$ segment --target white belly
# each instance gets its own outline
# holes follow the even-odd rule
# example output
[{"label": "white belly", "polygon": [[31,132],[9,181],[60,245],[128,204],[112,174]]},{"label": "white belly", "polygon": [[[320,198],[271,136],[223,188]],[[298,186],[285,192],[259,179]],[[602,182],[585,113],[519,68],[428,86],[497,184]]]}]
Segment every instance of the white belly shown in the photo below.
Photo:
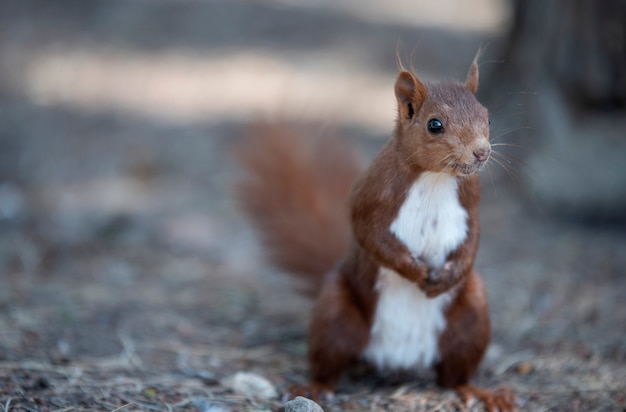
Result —
[{"label": "white belly", "polygon": [[[364,358],[382,369],[403,369],[421,366],[428,367],[438,360],[438,339],[446,324],[444,311],[451,298],[451,291],[430,300],[416,285],[387,268],[381,268],[378,275],[377,289],[379,297],[370,334],[370,341],[363,354]],[[446,174],[425,172],[412,186],[390,229],[408,248],[415,256],[420,258],[433,269],[443,265],[448,254],[459,246],[467,236],[467,212],[460,204],[457,191],[458,185],[456,178]]]},{"label": "white belly", "polygon": [[400,276],[392,270],[381,268],[378,277],[377,287],[379,294],[379,298],[370,335],[370,341],[363,354],[364,358],[382,370],[393,369],[406,369],[418,367],[429,367],[439,358],[438,338],[446,325],[444,310],[450,300],[450,291],[435,298],[430,299],[413,283]]},{"label": "white belly", "polygon": [[396,218],[389,228],[409,249],[415,256],[419,257],[432,267],[441,267],[445,262],[446,256],[463,242],[467,235],[467,212],[460,204],[457,191],[458,185],[455,177],[442,173],[424,172],[410,189],[406,199],[400,209]]}]

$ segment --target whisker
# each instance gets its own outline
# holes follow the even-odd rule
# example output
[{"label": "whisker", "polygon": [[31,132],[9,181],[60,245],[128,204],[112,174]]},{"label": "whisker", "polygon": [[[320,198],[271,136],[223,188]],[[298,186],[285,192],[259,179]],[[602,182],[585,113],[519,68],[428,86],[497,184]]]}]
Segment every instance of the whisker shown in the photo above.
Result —
[{"label": "whisker", "polygon": [[501,142],[497,143],[492,143],[491,146],[494,147],[503,146],[519,148],[524,148],[524,146],[510,143],[504,143]]},{"label": "whisker", "polygon": [[517,91],[519,92],[508,92],[504,94],[506,95],[539,95],[539,92],[521,91]]},{"label": "whisker", "polygon": [[440,161],[441,165],[445,167],[448,163],[449,160],[455,157],[454,154],[451,153],[447,155]]},{"label": "whisker", "polygon": [[490,63],[496,63],[501,64],[505,63],[506,60],[502,59],[503,60],[498,60],[493,59],[489,60],[485,60],[483,63],[483,64]]},{"label": "whisker", "polygon": [[491,157],[490,159],[491,159],[503,169],[509,176],[512,180],[515,180],[519,182],[519,178],[515,171],[508,166],[501,160],[500,160],[495,157]]},{"label": "whisker", "polygon": [[508,164],[512,166],[514,165],[531,178],[537,177],[534,175],[526,162],[516,157],[506,153],[500,152],[496,150],[492,150],[492,154],[499,156],[501,160],[505,160]]},{"label": "whisker", "polygon": [[416,152],[412,154],[408,157],[407,161],[408,160],[410,161],[412,160],[420,153]]},{"label": "whisker", "polygon": [[[495,157],[491,157],[495,163],[502,167],[512,180],[515,180],[524,190],[527,193],[536,209],[543,214],[544,212],[540,205],[539,201],[535,195],[526,183],[521,179],[517,173],[503,162],[504,159],[499,159]],[[531,178],[533,176],[529,175]],[[510,160],[508,163],[510,164]]]},{"label": "whisker", "polygon": [[493,192],[495,197],[496,197],[497,199],[498,195],[494,181],[491,165],[490,163],[487,163],[487,168],[490,178],[490,180]]},{"label": "whisker", "polygon": [[[522,111],[518,111],[512,113],[505,116],[490,116],[491,120],[495,123],[501,122],[505,120],[507,120],[513,117],[522,115],[526,112]],[[495,114],[500,113],[497,111],[492,111],[491,114]]]},{"label": "whisker", "polygon": [[521,127],[517,127],[509,129],[499,134],[495,137],[490,140],[495,141],[501,138],[504,136],[517,131],[529,129],[527,130],[533,130],[534,128],[530,126],[519,126]]}]

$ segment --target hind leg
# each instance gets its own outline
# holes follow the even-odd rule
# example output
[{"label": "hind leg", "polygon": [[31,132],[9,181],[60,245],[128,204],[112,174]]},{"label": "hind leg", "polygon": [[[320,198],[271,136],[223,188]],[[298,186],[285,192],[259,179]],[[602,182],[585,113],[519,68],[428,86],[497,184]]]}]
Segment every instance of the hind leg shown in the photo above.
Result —
[{"label": "hind leg", "polygon": [[437,374],[437,381],[440,386],[455,389],[467,404],[473,399],[481,400],[487,410],[505,412],[516,410],[515,396],[507,390],[502,389],[495,391],[483,389],[469,384],[469,380],[476,370],[487,348],[490,338],[490,325],[488,312],[487,299],[482,280],[475,270],[468,277],[457,297],[448,308],[447,315],[448,325],[439,340],[440,360],[435,367]]},{"label": "hind leg", "polygon": [[289,389],[288,397],[303,396],[315,399],[331,396],[338,381],[350,364],[359,357],[368,341],[369,337],[369,325],[365,315],[356,302],[353,294],[345,282],[340,279],[336,279],[326,283],[314,309],[313,318],[309,330],[308,341],[309,361],[312,378],[310,384],[303,386],[295,386]]}]

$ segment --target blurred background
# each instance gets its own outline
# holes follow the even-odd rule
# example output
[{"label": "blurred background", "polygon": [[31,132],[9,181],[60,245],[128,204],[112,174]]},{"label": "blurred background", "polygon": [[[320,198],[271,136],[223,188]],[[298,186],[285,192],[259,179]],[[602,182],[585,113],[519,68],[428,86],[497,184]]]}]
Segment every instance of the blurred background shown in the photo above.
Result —
[{"label": "blurred background", "polygon": [[[491,111],[495,160],[483,175],[482,240],[477,266],[488,283],[494,332],[492,344],[475,382],[488,386],[508,385],[520,395],[527,410],[624,410],[626,406],[626,120],[626,3],[622,0],[583,1],[445,0],[432,1],[158,0],[3,0],[0,4],[0,402],[5,410],[77,409],[194,410],[280,410],[279,400],[253,401],[231,389],[226,378],[238,371],[251,371],[265,377],[280,390],[307,379],[305,336],[309,302],[296,295],[280,275],[264,265],[251,230],[238,212],[231,188],[239,170],[230,155],[256,120],[272,120],[293,124],[313,136],[331,128],[358,146],[367,159],[389,138],[395,117],[393,83],[399,60],[428,81],[463,79],[478,47],[488,45],[482,59],[479,98]],[[347,379],[332,407],[344,410],[456,410],[455,395],[437,390],[429,378],[392,385]]]}]

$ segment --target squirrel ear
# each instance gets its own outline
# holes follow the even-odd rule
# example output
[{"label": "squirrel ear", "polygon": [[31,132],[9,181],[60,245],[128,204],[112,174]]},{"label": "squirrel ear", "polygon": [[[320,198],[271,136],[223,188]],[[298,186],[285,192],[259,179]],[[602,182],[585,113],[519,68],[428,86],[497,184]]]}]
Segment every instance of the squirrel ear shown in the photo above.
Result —
[{"label": "squirrel ear", "polygon": [[479,78],[479,71],[477,63],[473,62],[469,69],[465,83],[465,87],[475,94],[478,90]]},{"label": "squirrel ear", "polygon": [[478,50],[470,67],[466,78],[465,87],[469,89],[474,94],[477,92],[479,83],[479,76],[478,59],[482,53],[483,49],[482,48]]},{"label": "squirrel ear", "polygon": [[423,103],[427,94],[427,89],[413,74],[407,71],[401,71],[397,77],[394,90],[398,103],[400,118],[403,119],[408,119],[412,118]]}]

